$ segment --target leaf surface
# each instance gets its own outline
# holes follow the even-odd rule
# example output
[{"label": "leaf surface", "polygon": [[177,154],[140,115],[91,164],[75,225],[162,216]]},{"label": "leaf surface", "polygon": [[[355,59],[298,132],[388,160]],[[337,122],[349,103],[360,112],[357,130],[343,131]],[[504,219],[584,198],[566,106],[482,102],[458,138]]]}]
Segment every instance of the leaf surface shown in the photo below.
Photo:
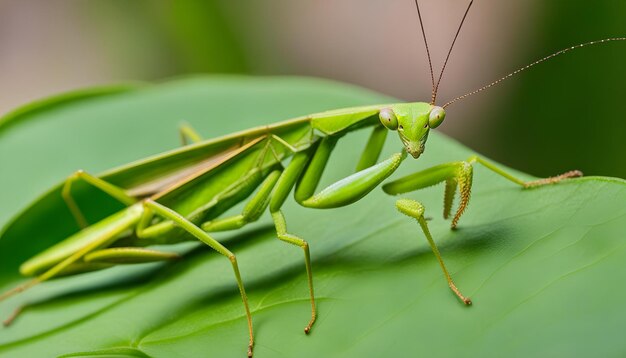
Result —
[{"label": "leaf surface", "polygon": [[[290,231],[310,242],[319,315],[311,336],[302,333],[310,312],[301,250],[277,241],[268,215],[244,230],[215,236],[237,254],[252,309],[256,333],[255,357],[506,356],[620,356],[625,354],[626,309],[622,305],[626,275],[626,182],[609,178],[586,178],[526,191],[482,168],[476,166],[472,202],[455,232],[442,217],[443,185],[402,196],[420,200],[426,207],[430,227],[458,286],[475,304],[465,308],[450,291],[418,225],[395,210],[395,199],[377,189],[361,201],[342,209],[320,210],[301,208],[289,199],[284,209]],[[183,79],[102,96],[81,96],[20,113],[21,119],[0,129],[1,202],[0,223],[5,224],[30,202],[78,168],[95,173],[178,146],[179,122],[186,121],[208,138],[323,110],[396,101],[361,89],[325,81],[300,78],[256,78],[215,76]],[[228,260],[205,247],[193,243],[175,246],[186,258],[175,263],[127,266],[47,282],[0,304],[0,317],[7,317],[17,306],[29,305],[12,326],[0,329],[0,355],[14,357],[62,356],[127,357],[245,357],[247,334],[242,305]],[[7,231],[0,241],[0,285],[3,290],[20,282],[18,264],[75,229],[63,202],[52,196],[19,230]],[[432,133],[424,155],[417,162],[408,158],[394,178],[444,162],[464,159],[475,153],[440,134]],[[328,184],[351,173],[369,133],[359,131],[339,142],[320,185]],[[95,216],[118,209],[115,202],[86,207]],[[384,156],[400,149],[398,137],[390,134]],[[451,112],[447,117],[450,122],[463,114]]]}]

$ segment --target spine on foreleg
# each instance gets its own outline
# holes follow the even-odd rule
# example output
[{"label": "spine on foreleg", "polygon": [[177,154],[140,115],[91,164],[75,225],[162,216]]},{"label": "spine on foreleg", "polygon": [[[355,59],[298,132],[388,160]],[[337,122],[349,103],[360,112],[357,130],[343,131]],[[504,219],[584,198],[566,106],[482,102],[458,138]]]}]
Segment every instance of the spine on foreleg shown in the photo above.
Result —
[{"label": "spine on foreleg", "polygon": [[456,213],[451,225],[452,228],[456,228],[457,225],[460,218],[466,209],[470,199],[473,176],[473,169],[471,164],[467,162],[463,162],[459,167],[457,177],[460,195],[460,199],[459,206]]},{"label": "spine on foreleg", "polygon": [[456,178],[450,178],[445,181],[444,204],[444,208],[443,215],[444,219],[448,219],[450,215],[452,208],[458,184]]}]

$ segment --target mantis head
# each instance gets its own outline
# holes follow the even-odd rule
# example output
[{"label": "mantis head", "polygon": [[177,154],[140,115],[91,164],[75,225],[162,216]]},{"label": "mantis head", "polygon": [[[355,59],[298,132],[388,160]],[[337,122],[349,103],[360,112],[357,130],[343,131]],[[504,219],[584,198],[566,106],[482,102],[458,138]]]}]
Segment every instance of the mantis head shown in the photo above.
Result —
[{"label": "mantis head", "polygon": [[441,107],[421,102],[416,103],[408,103],[392,105],[381,109],[379,113],[379,117],[382,124],[388,129],[397,131],[400,138],[407,152],[416,159],[423,153],[430,129],[438,127],[443,121],[445,117],[445,110]]}]

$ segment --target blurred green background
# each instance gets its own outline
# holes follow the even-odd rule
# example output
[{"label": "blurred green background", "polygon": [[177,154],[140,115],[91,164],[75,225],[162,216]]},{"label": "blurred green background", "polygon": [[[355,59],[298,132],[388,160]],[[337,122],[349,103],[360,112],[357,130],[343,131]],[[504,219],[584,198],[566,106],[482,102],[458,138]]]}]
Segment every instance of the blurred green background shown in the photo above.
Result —
[{"label": "blurred green background", "polygon": [[[430,78],[414,6],[411,0],[371,1],[355,0],[224,0],[192,1],[60,0],[47,2],[31,0],[2,0],[0,10],[0,115],[33,99],[84,86],[132,80],[151,81],[198,73],[241,73],[259,75],[301,75],[325,77],[360,85],[406,100],[429,100]],[[545,63],[495,88],[450,107],[442,130],[475,150],[508,165],[541,177],[576,168],[588,174],[626,177],[626,42],[616,42],[580,50]],[[552,52],[585,41],[626,35],[626,1],[617,0],[516,0],[512,1],[482,0],[475,3],[455,49],[440,89],[440,103],[476,88]],[[436,70],[440,67],[468,0],[421,0],[421,5]]]}]

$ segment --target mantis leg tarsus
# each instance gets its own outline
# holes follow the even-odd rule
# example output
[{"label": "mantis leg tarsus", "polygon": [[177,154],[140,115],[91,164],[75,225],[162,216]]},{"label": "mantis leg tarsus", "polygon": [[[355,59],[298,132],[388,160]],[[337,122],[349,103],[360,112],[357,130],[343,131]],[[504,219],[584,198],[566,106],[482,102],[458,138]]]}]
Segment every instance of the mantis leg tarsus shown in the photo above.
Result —
[{"label": "mantis leg tarsus", "polygon": [[185,146],[189,144],[201,142],[202,138],[196,130],[187,123],[182,123],[179,128],[179,132],[182,145]]},{"label": "mantis leg tarsus", "polygon": [[101,190],[112,197],[126,205],[131,205],[135,203],[136,199],[128,195],[123,189],[92,175],[82,170],[78,170],[68,177],[64,183],[61,194],[65,202],[80,228],[83,229],[89,225],[84,215],[71,194],[71,188],[73,183],[78,180],[82,180],[95,187]]},{"label": "mantis leg tarsus", "polygon": [[287,228],[284,216],[280,210],[272,213],[272,217],[275,223],[278,239],[280,240],[299,247],[303,249],[305,258],[305,263],[308,281],[310,295],[311,309],[311,319],[303,331],[307,334],[309,333],[316,319],[317,315],[315,300],[313,281],[312,270],[310,258],[309,245],[306,241],[294,235],[287,233]]},{"label": "mantis leg tarsus", "polygon": [[[7,291],[6,291],[0,295],[0,302],[12,296],[20,293],[34,286],[41,281],[34,279]],[[25,306],[21,305],[14,310],[3,322],[3,326],[6,327],[10,326],[16,319],[24,310]]]},{"label": "mantis leg tarsus", "polygon": [[10,326],[15,320],[24,310],[25,306],[22,305],[22,306],[17,307],[9,316],[8,318],[3,321],[3,326],[6,327]]},{"label": "mantis leg tarsus", "polygon": [[476,162],[479,163],[488,169],[505,178],[525,188],[532,188],[551,184],[555,184],[563,180],[573,178],[582,177],[583,173],[578,170],[573,170],[556,176],[530,181],[525,181],[510,174],[496,165],[475,155],[473,155],[466,161],[471,164]]},{"label": "mantis leg tarsus", "polygon": [[566,179],[581,177],[584,176],[582,172],[578,170],[574,170],[555,176],[541,179],[533,181],[529,181],[525,183],[524,188],[532,188],[545,185],[554,184]]},{"label": "mantis leg tarsus", "polygon": [[243,302],[246,315],[249,333],[248,357],[252,357],[252,351],[254,343],[254,339],[252,321],[247,297],[235,255],[224,246],[200,228],[175,211],[150,199],[146,199],[143,203],[145,209],[142,217],[137,226],[137,235],[141,238],[141,233],[151,221],[155,214],[173,222],[187,232],[219,253],[228,258],[232,265],[237,283]]},{"label": "mantis leg tarsus", "polygon": [[455,284],[445,265],[445,264],[439,250],[436,245],[429,230],[427,223],[424,217],[424,213],[425,209],[423,205],[417,201],[408,199],[399,199],[396,203],[396,208],[402,213],[417,220],[429,244],[439,263],[450,288],[463,303],[470,306],[473,302],[467,297],[462,294]]},{"label": "mantis leg tarsus", "polygon": [[20,293],[36,285],[42,281],[36,278],[35,278],[4,292],[0,295],[0,302],[10,297]]}]

